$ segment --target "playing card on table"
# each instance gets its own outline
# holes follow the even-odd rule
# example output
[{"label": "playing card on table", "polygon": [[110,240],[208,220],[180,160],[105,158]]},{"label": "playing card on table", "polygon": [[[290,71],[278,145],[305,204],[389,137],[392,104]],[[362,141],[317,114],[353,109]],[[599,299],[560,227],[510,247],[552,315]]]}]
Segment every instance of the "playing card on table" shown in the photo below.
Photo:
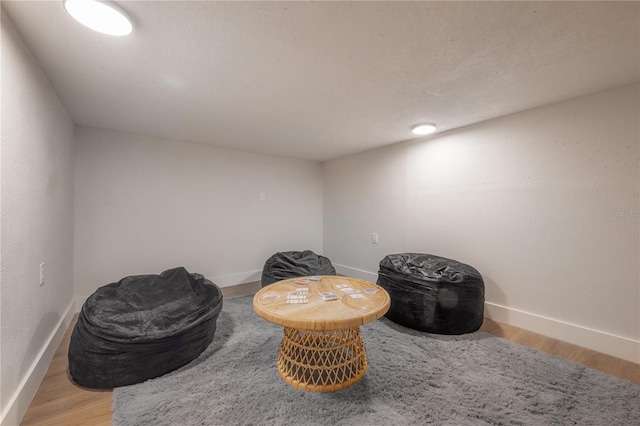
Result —
[{"label": "playing card on table", "polygon": [[339,299],[338,295],[334,293],[330,293],[326,292],[319,295],[321,295],[321,299],[324,301],[336,300]]}]

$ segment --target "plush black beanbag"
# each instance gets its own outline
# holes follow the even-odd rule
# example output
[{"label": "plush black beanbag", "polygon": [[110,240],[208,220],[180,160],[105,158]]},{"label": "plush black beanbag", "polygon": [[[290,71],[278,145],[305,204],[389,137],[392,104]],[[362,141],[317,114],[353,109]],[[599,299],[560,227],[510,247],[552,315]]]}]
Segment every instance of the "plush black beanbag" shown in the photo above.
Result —
[{"label": "plush black beanbag", "polygon": [[284,279],[304,276],[323,275],[336,275],[336,271],[331,262],[328,258],[314,253],[313,251],[306,250],[301,252],[297,251],[279,252],[270,257],[266,262],[263,269],[261,283],[262,287]]},{"label": "plush black beanbag", "polygon": [[391,298],[391,306],[385,316],[394,322],[413,329],[438,334],[462,334],[478,330],[483,322],[484,312],[484,283],[481,275],[475,268],[451,259],[425,254],[412,253],[391,254],[381,260],[377,284],[386,289]]},{"label": "plush black beanbag", "polygon": [[199,274],[190,274],[185,268],[180,267],[165,271],[159,275],[130,276],[99,288],[84,304],[71,337],[69,352],[69,374],[78,385],[93,388],[106,389],[138,383],[165,374],[192,361],[210,344],[215,334],[217,318],[222,308],[223,300],[221,290],[214,284]]}]

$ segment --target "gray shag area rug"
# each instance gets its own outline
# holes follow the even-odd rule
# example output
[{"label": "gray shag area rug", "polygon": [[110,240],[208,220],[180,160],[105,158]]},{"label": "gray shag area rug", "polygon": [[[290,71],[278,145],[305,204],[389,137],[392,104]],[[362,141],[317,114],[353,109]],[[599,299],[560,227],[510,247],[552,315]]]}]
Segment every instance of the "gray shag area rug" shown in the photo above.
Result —
[{"label": "gray shag area rug", "polygon": [[168,425],[174,426],[203,425],[404,425],[640,425],[640,387],[574,363],[480,332],[459,336],[440,336],[413,331],[382,319],[361,327],[369,362],[368,371],[362,380],[348,388],[332,393],[309,393],[292,388],[281,379],[276,368],[276,359],[283,328],[268,322],[253,313],[251,296],[225,301],[214,340],[198,359],[176,371],[140,384],[115,389],[113,395],[113,426]]}]

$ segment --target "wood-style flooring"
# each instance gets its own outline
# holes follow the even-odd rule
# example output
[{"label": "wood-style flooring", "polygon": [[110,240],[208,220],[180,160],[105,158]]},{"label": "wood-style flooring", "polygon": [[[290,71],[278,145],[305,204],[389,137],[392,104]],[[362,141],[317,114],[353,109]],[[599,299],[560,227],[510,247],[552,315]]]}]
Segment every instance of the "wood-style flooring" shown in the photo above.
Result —
[{"label": "wood-style flooring", "polygon": [[[37,425],[58,426],[106,426],[111,425],[112,415],[111,411],[112,399],[112,391],[99,391],[78,387],[69,379],[67,354],[71,332],[77,318],[76,316],[66,333],[34,398],[21,424],[25,426]],[[553,339],[515,327],[485,319],[481,329],[495,336],[549,353],[640,385],[640,365]],[[251,293],[257,289],[252,286],[240,286],[222,290],[226,298]]]}]

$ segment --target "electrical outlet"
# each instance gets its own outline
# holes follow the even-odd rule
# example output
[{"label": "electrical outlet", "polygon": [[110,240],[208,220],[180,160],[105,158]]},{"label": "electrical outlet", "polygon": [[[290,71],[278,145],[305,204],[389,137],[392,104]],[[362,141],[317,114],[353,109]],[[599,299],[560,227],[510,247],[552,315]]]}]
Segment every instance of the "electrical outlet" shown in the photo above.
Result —
[{"label": "electrical outlet", "polygon": [[259,201],[262,202],[266,201],[266,193],[264,192],[260,192],[259,195]]},{"label": "electrical outlet", "polygon": [[372,233],[371,236],[371,243],[374,244],[378,244],[379,240],[378,237],[378,233]]},{"label": "electrical outlet", "polygon": [[40,266],[40,278],[39,285],[42,286],[44,285],[45,281],[45,263],[41,263]]}]

